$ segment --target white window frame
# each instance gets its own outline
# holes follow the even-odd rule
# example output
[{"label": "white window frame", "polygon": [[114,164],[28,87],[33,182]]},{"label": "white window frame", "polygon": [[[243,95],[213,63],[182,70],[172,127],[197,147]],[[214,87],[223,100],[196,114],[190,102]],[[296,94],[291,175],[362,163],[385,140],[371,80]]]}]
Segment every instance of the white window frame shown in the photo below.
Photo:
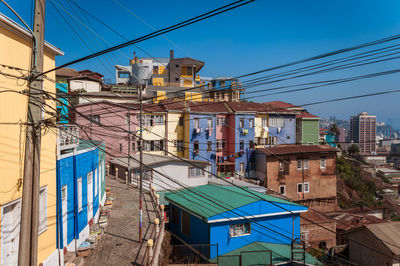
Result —
[{"label": "white window frame", "polygon": [[[303,193],[304,191],[304,184],[302,183],[297,183],[297,188],[296,186],[297,193]],[[299,185],[301,185],[301,191],[299,191]]]},{"label": "white window frame", "polygon": [[[280,185],[279,188],[279,193],[282,195],[286,195],[286,186],[284,185]],[[282,187],[284,192],[282,193],[281,194],[281,189]]]},{"label": "white window frame", "polygon": [[301,159],[297,159],[297,170],[302,170],[302,160]]},{"label": "white window frame", "polygon": [[199,118],[194,118],[193,121],[193,126],[195,129],[199,128],[200,124]]},{"label": "white window frame", "polygon": [[77,185],[78,207],[78,212],[81,212],[83,208],[82,207],[82,193],[83,189],[82,185],[83,187],[82,181],[83,183],[83,178],[81,177],[77,179]]},{"label": "white window frame", "polygon": [[254,128],[254,118],[249,118],[249,128]]},{"label": "white window frame", "polygon": [[213,123],[212,118],[208,118],[207,121],[207,127],[210,131],[213,127]]},{"label": "white window frame", "polygon": [[204,175],[205,173],[204,168],[196,167],[190,167],[189,169],[188,178],[193,178],[202,177],[206,176]]},{"label": "white window frame", "polygon": [[239,128],[244,128],[245,126],[245,119],[243,118],[239,118]]},{"label": "white window frame", "polygon": [[48,229],[47,224],[47,186],[45,186],[41,188],[39,192],[39,216],[38,235],[39,235],[46,231]]},{"label": "white window frame", "polygon": [[303,159],[303,168],[306,169],[304,170],[309,169],[309,163],[308,159]]},{"label": "white window frame", "polygon": [[326,169],[326,164],[327,160],[326,157],[321,157],[320,160],[320,169]]},{"label": "white window frame", "polygon": [[[238,237],[242,236],[251,235],[251,225],[248,221],[248,223],[234,224],[231,224],[229,227],[229,236],[232,237]],[[248,226],[248,233],[245,233],[245,225],[247,224]],[[242,230],[242,233],[241,233],[237,230]]]},{"label": "white window frame", "polygon": [[261,120],[262,124],[262,127],[268,127],[268,119],[266,118],[262,118],[262,122]]},{"label": "white window frame", "polygon": [[308,182],[304,182],[303,185],[303,192],[305,193],[309,193],[310,191],[310,183]]},{"label": "white window frame", "polygon": [[95,190],[94,196],[96,197],[98,193],[98,168],[96,168],[94,172],[95,178],[94,176]]}]

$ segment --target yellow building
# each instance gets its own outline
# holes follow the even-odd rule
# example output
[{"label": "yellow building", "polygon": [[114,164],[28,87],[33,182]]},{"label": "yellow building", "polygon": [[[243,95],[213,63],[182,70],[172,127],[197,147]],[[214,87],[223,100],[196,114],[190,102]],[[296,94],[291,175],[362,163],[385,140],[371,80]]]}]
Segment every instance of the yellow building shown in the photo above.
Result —
[{"label": "yellow building", "polygon": [[166,125],[168,134],[168,144],[167,142],[168,148],[168,152],[180,157],[184,157],[184,148],[185,150],[184,141],[184,114],[181,112],[168,112],[167,115],[167,121]]},{"label": "yellow building", "polygon": [[255,116],[255,142],[256,146],[264,147],[264,145],[266,145],[268,141],[269,132],[268,131],[268,114],[264,113],[257,113]]},{"label": "yellow building", "polygon": [[[17,265],[18,259],[19,233],[21,212],[22,180],[24,169],[25,133],[26,133],[24,124],[27,120],[27,114],[28,96],[16,93],[28,89],[26,80],[16,78],[12,76],[20,77],[27,74],[30,67],[32,47],[30,33],[15,22],[0,14],[0,62],[1,66],[0,79],[0,165],[1,173],[0,177],[1,187],[0,191],[1,223],[0,247],[1,251],[0,260],[2,265]],[[58,265],[59,258],[56,246],[56,136],[55,130],[42,130],[40,168],[40,197],[38,263],[45,265]],[[55,68],[55,56],[63,54],[60,50],[46,42],[44,60],[44,70]],[[55,84],[45,79],[44,84],[45,90],[51,93],[56,93]],[[49,99],[45,102],[55,109],[57,104]],[[46,76],[54,80],[56,74],[52,72]],[[49,108],[49,111],[55,112]]]}]

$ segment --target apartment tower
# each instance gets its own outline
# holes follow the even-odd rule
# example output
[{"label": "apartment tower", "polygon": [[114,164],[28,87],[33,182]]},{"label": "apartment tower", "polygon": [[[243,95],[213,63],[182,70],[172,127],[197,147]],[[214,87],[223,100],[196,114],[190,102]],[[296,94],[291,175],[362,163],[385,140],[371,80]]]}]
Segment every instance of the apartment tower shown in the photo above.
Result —
[{"label": "apartment tower", "polygon": [[376,116],[370,115],[369,116],[367,112],[363,112],[358,115],[350,117],[350,141],[357,143],[359,143],[360,149],[360,154],[374,154],[376,150],[376,147],[375,143],[376,139]]}]

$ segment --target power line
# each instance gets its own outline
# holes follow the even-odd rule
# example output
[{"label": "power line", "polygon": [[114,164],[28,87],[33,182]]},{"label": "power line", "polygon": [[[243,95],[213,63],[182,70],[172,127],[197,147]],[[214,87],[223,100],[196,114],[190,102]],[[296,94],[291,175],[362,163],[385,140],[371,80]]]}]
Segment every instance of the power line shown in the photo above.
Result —
[{"label": "power line", "polygon": [[81,58],[77,59],[54,68],[41,73],[39,76],[41,76],[48,73],[67,66],[93,58],[97,57],[104,54],[132,45],[158,36],[167,33],[190,25],[201,21],[215,16],[237,8],[255,1],[257,0],[240,0],[229,4],[210,11],[195,17],[189,19],[168,27],[151,33],[124,43],[108,48]]}]

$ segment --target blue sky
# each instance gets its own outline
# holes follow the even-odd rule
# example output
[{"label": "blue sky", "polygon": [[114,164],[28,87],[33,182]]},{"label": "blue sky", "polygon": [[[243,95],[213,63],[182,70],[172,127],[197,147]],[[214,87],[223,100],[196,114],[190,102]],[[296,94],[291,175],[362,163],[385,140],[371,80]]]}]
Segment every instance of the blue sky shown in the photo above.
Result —
[{"label": "blue sky", "polygon": [[[170,49],[174,49],[176,57],[190,56],[205,62],[205,66],[199,73],[204,76],[235,76],[286,63],[323,53],[394,35],[400,33],[400,1],[396,0],[376,1],[376,0],[339,1],[259,0],[253,3],[199,23],[165,35],[170,41],[161,36],[141,43],[140,48],[144,49],[153,56],[168,57]],[[96,0],[75,1],[83,8],[130,39],[139,37],[152,31],[149,25],[155,28],[162,28],[230,2],[205,0],[201,1],[188,0],[162,1]],[[79,33],[83,31],[82,37],[89,46],[90,50],[78,39],[48,0],[46,16],[46,40],[65,51],[65,56],[57,58],[58,65],[113,45],[121,43],[122,39],[94,20],[88,17],[67,0],[56,0],[65,10],[58,7],[60,11]],[[300,92],[270,96],[262,96],[252,99],[256,101],[282,100],[297,104],[304,104],[317,101],[395,89],[399,89],[398,80],[400,73],[381,77]],[[312,106],[306,108],[314,114],[325,117],[334,115],[338,118],[347,118],[364,110],[378,116],[378,120],[385,121],[389,118],[393,118],[395,126],[400,128],[400,114],[399,109],[400,93]],[[319,75],[258,87],[253,89],[270,88],[279,85],[286,85],[349,77],[394,69],[398,67],[398,60],[392,60],[387,62]],[[114,64],[128,64],[128,59],[135,49],[138,56],[147,56],[134,47],[123,48],[123,50],[72,66],[78,69],[90,69],[104,74],[106,78],[112,78]],[[9,2],[26,21],[31,25],[31,1],[14,0]],[[77,23],[67,15],[66,11],[79,18],[106,40],[108,44],[91,34],[88,29]],[[114,2],[118,1],[147,23],[148,26]],[[16,18],[1,5],[0,10],[16,21]],[[400,43],[395,41],[375,48]],[[363,52],[373,48],[358,51]]]}]

